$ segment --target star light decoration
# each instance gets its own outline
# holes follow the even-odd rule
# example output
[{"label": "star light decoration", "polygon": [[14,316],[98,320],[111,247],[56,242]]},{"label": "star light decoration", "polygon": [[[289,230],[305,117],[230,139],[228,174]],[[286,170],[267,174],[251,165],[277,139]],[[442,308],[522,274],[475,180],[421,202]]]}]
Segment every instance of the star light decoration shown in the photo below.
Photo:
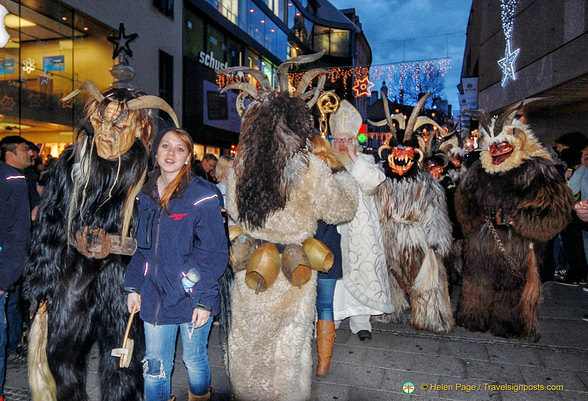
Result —
[{"label": "star light decoration", "polygon": [[126,55],[132,58],[133,53],[129,45],[129,43],[137,38],[139,34],[133,33],[126,36],[124,24],[121,22],[119,26],[118,32],[118,36],[112,35],[107,36],[107,40],[115,45],[115,48],[113,52],[113,59],[119,57],[119,62],[127,64]]},{"label": "star light decoration", "polygon": [[518,48],[513,51],[511,45],[511,37],[514,20],[514,16],[517,4],[517,0],[501,0],[501,15],[502,27],[506,41],[505,56],[497,62],[502,70],[502,77],[501,84],[504,88],[509,79],[516,80],[516,75],[515,62],[521,50]]},{"label": "star light decoration", "polygon": [[370,91],[372,87],[373,89],[374,83],[370,82],[368,76],[367,76],[362,79],[358,79],[355,84],[352,88],[355,93],[355,97],[368,96],[372,93]]}]

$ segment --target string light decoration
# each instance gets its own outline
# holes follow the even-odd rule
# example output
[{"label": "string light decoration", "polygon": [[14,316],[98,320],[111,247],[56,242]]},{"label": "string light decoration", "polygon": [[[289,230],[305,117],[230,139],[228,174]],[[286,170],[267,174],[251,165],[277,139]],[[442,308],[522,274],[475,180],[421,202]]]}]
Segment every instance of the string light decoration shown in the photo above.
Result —
[{"label": "string light decoration", "polygon": [[513,51],[511,41],[514,22],[514,16],[517,4],[517,0],[501,0],[501,16],[502,28],[505,38],[506,44],[504,57],[497,62],[502,71],[502,77],[501,84],[504,88],[509,79],[516,80],[515,62],[521,50],[518,48]]},{"label": "string light decoration", "polygon": [[[371,66],[339,67],[328,68],[327,80],[333,83],[342,82],[344,87],[344,96],[350,95],[348,91],[356,86],[358,81],[363,81],[367,79],[370,84],[373,81],[385,80],[389,82],[397,80],[402,88],[405,79],[411,74],[413,78],[417,78],[421,72],[429,79],[434,71],[439,71],[443,77],[448,72],[451,67],[450,57],[438,59],[423,60]],[[217,75],[216,80],[219,89],[233,82],[247,82],[255,85],[256,81],[250,76],[246,77],[235,75]],[[295,88],[306,71],[299,72],[289,73],[289,80]],[[355,97],[365,96],[365,92],[354,93]],[[354,83],[352,88],[348,87],[350,82]],[[418,78],[413,80],[418,83]],[[367,95],[371,95],[368,91]]]}]

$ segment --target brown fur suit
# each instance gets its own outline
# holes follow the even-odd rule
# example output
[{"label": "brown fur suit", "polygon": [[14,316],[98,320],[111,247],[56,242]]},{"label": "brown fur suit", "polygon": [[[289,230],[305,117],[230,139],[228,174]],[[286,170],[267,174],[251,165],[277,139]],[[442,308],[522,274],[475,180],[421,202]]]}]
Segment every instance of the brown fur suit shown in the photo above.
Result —
[{"label": "brown fur suit", "polygon": [[[527,337],[537,342],[540,336],[538,317],[540,290],[538,271],[544,244],[564,228],[570,217],[573,205],[573,200],[569,189],[558,174],[549,155],[527,126],[511,117],[505,119],[504,115],[489,122],[486,115],[477,115],[483,127],[481,131],[487,135],[480,159],[466,172],[456,194],[456,211],[465,236],[462,289],[457,312],[457,323],[473,331],[489,331],[494,335],[506,337]],[[513,147],[511,154],[503,162],[504,154],[505,143]]]},{"label": "brown fur suit", "polygon": [[[338,224],[351,219],[357,206],[357,184],[347,172],[332,174],[330,168],[311,153],[311,139],[314,134],[310,110],[299,96],[290,97],[287,93],[270,91],[251,103],[244,113],[238,153],[228,179],[227,208],[232,218],[240,224],[244,233],[258,239],[280,244],[300,244],[315,234],[318,219],[330,224]],[[245,270],[235,273],[234,286],[231,293],[231,310],[232,316],[227,355],[228,368],[234,392],[238,400],[305,400],[310,398],[312,367],[311,342],[314,325],[317,274],[313,272],[312,279],[300,288],[291,285],[282,273],[266,291],[257,294],[245,284]]]}]

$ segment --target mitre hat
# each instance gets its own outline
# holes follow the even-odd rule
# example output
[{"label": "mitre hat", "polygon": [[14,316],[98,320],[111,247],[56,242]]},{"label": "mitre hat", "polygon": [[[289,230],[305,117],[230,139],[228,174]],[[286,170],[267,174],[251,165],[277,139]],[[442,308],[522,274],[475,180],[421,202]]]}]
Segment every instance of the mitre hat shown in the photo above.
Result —
[{"label": "mitre hat", "polygon": [[357,136],[362,123],[362,117],[358,110],[349,102],[346,100],[342,100],[338,109],[330,118],[330,125],[331,133],[334,137],[338,134],[345,134],[355,138]]}]

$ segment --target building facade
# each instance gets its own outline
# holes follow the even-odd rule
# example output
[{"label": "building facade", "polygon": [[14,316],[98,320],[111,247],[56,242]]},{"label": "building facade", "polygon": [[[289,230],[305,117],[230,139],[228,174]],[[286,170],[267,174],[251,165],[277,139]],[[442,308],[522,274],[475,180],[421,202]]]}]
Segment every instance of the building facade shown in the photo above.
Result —
[{"label": "building facade", "polygon": [[548,142],[564,133],[572,131],[588,132],[588,66],[583,55],[588,54],[588,1],[584,0],[519,0],[514,2],[515,8],[512,16],[511,51],[520,50],[514,63],[516,80],[509,79],[502,85],[503,72],[497,62],[505,56],[506,44],[500,0],[473,0],[471,8],[462,71],[462,84],[470,78],[477,82],[476,106],[495,114],[519,100],[534,97],[547,97],[531,104],[525,108],[529,122],[536,133]]},{"label": "building facade", "polygon": [[[125,34],[135,33],[139,36],[128,44],[133,56],[128,58],[128,63],[134,70],[133,86],[147,93],[162,97],[173,107],[184,128],[195,138],[197,158],[208,152],[218,155],[228,152],[238,141],[240,119],[235,109],[235,94],[220,95],[215,69],[243,65],[263,71],[273,84],[277,66],[291,57],[325,49],[326,55],[312,67],[371,65],[371,50],[353,9],[340,11],[325,0],[112,0],[95,1],[75,0],[0,0],[8,15],[4,23],[10,39],[0,51],[0,137],[17,134],[43,146],[42,154],[57,156],[72,139],[73,128],[82,115],[85,96],[78,96],[74,102],[62,104],[60,99],[88,79],[94,81],[99,89],[107,88],[114,80],[109,71],[119,60],[113,58],[113,44],[107,40],[108,36],[120,37],[124,46],[124,38],[119,31],[119,24],[124,22]],[[343,83],[332,83],[333,90]]]}]

